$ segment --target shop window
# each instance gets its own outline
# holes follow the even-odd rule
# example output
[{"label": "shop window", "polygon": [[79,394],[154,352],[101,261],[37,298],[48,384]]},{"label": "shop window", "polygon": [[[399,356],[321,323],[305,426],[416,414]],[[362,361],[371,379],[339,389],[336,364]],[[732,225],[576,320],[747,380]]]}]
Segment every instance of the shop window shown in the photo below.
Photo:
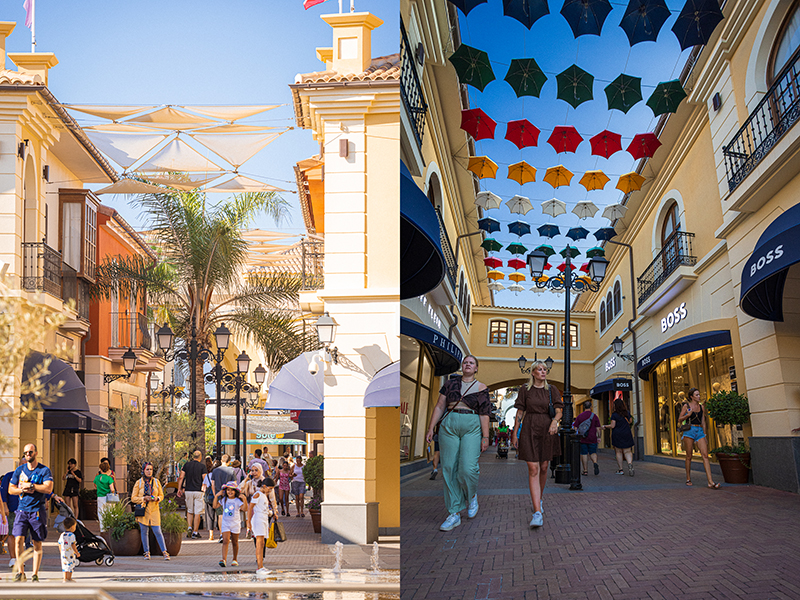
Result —
[{"label": "shop window", "polygon": [[552,323],[548,323],[544,322],[537,325],[537,345],[545,347],[555,347],[555,325]]},{"label": "shop window", "polygon": [[514,323],[514,345],[524,345],[528,346],[532,345],[532,323],[525,321],[519,321]]},{"label": "shop window", "polygon": [[499,344],[506,345],[508,342],[508,322],[497,320],[490,321],[490,331],[489,344]]},{"label": "shop window", "polygon": [[613,294],[614,314],[615,316],[621,313],[622,311],[621,283],[618,279],[614,285]]},{"label": "shop window", "polygon": [[[578,348],[578,325],[571,323],[570,326],[570,348]],[[561,347],[564,347],[564,341],[566,337],[565,330],[565,325],[563,322],[561,325]]]},{"label": "shop window", "polygon": [[606,328],[607,322],[606,324],[605,301],[601,301],[600,304],[599,311],[600,327],[600,331],[603,332]]}]

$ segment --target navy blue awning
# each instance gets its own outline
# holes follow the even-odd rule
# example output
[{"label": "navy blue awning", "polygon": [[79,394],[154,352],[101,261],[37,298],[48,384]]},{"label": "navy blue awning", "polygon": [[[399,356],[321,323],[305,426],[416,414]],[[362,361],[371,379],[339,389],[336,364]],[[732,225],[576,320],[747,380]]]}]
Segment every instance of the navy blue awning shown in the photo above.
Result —
[{"label": "navy blue awning", "polygon": [[407,318],[400,317],[400,333],[425,343],[433,359],[435,376],[447,375],[459,370],[463,354],[460,348],[449,339],[436,330]]},{"label": "navy blue awning", "polygon": [[[42,408],[49,410],[57,410],[89,412],[85,386],[71,365],[51,355],[35,351],[31,351],[26,358],[23,366],[22,381],[27,381],[47,357],[51,360],[48,369],[48,373],[41,376],[39,380],[46,389],[57,386],[61,383],[60,395],[51,403]],[[22,394],[20,400],[26,404],[34,399],[29,394]]]},{"label": "navy blue awning", "polygon": [[628,378],[610,378],[594,386],[590,391],[589,395],[593,398],[599,399],[603,393],[611,391],[632,391],[632,381]]},{"label": "navy blue awning", "polygon": [[400,214],[401,220],[400,252],[401,276],[401,299],[406,299],[425,294],[438,286],[445,276],[445,263],[441,245],[439,221],[432,203],[414,182],[407,167],[401,162],[400,190],[401,204]]},{"label": "navy blue awning", "polygon": [[759,319],[773,321],[783,321],[782,303],[785,281],[789,267],[800,261],[800,203],[783,213],[772,222],[760,237],[751,256],[747,261],[742,272],[740,306],[744,312]]},{"label": "navy blue awning", "polygon": [[651,371],[663,360],[676,356],[699,350],[732,344],[729,330],[716,330],[687,336],[668,342],[657,347],[639,361],[637,366],[638,376],[642,379],[647,380]]}]

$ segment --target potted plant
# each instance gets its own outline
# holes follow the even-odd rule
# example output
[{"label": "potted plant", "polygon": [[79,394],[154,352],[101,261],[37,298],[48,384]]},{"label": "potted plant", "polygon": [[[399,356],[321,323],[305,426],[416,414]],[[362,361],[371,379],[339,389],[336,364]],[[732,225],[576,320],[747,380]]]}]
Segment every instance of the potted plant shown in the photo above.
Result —
[{"label": "potted plant", "polygon": [[115,555],[124,556],[136,556],[140,551],[142,546],[138,525],[132,512],[128,511],[129,501],[106,503],[101,518],[101,525],[105,531],[101,534],[108,543]]},{"label": "potted plant", "polygon": [[[183,537],[186,532],[186,520],[182,517],[178,511],[178,507],[174,499],[165,499],[160,503],[161,525],[161,529],[166,543],[167,551],[171,556],[175,556],[179,554]],[[150,543],[151,547],[158,548],[157,543],[151,528],[150,537]]]},{"label": "potted plant", "polygon": [[[730,427],[731,441],[734,442],[736,434],[736,427],[745,424],[750,418],[749,403],[747,397],[736,392],[721,390],[713,394],[706,403],[706,407],[708,414],[718,425]],[[742,442],[738,444],[724,445],[711,451],[718,459],[725,483],[748,483],[750,474],[750,453],[745,443]]]},{"label": "potted plant", "polygon": [[308,459],[303,468],[303,474],[306,484],[312,488],[314,493],[306,506],[311,517],[313,529],[315,533],[321,533],[321,503],[323,499],[324,475],[324,458],[321,454]]},{"label": "potted plant", "polygon": [[311,517],[312,526],[315,533],[321,533],[321,497],[315,494],[310,501],[306,503],[306,507]]},{"label": "potted plant", "polygon": [[81,488],[79,491],[79,503],[80,515],[76,516],[82,520],[97,520],[97,493],[96,489]]}]

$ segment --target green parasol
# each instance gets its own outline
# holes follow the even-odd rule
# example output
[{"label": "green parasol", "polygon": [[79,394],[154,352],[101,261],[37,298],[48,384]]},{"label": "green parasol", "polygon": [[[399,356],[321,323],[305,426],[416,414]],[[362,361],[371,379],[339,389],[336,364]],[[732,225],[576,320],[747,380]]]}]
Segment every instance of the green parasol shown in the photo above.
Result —
[{"label": "green parasol", "polygon": [[515,242],[511,244],[505,248],[510,252],[517,255],[524,254],[527,252],[527,248],[520,243]]},{"label": "green parasol", "polygon": [[460,82],[471,85],[482,91],[483,91],[487,84],[495,79],[489,59],[488,54],[485,52],[469,46],[465,44],[461,44],[457,50],[449,58],[459,76]]},{"label": "green parasol", "polygon": [[604,257],[605,253],[604,248],[598,247],[593,247],[586,251],[586,256],[590,258],[594,258],[598,256]]},{"label": "green parasol", "polygon": [[502,245],[498,241],[490,237],[486,237],[481,244],[481,247],[490,252],[498,251],[502,249]]},{"label": "green parasol", "polygon": [[556,76],[558,87],[557,98],[564,100],[570,104],[573,108],[577,108],[581,103],[593,99],[593,93],[592,89],[594,80],[593,76],[580,68],[574,64]]},{"label": "green parasol", "polygon": [[567,247],[569,248],[565,248],[561,251],[559,253],[562,257],[566,259],[567,254],[567,250],[569,249],[569,253],[571,258],[574,258],[580,255],[580,251],[576,248],[572,246]]},{"label": "green parasol", "polygon": [[665,113],[674,113],[683,99],[688,97],[681,85],[679,80],[671,80],[673,81],[662,82],[658,84],[646,103],[653,111],[655,117]]},{"label": "green parasol", "polygon": [[542,87],[547,80],[547,77],[532,57],[527,59],[512,59],[507,74],[504,78],[515,91],[517,97],[526,96],[532,96],[539,97]]},{"label": "green parasol", "polygon": [[556,253],[552,246],[548,245],[544,244],[546,245],[540,245],[533,250],[542,252],[545,254],[549,257],[555,254]]},{"label": "green parasol", "polygon": [[631,76],[624,74],[620,74],[615,80],[605,87],[605,92],[607,97],[609,110],[616,109],[625,113],[638,102],[642,100],[641,87],[641,78]]}]

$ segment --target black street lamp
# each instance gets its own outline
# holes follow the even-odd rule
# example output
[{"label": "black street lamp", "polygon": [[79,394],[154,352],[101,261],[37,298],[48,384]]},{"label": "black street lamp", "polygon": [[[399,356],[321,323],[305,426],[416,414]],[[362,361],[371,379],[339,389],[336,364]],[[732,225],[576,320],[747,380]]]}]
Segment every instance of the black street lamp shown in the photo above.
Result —
[{"label": "black street lamp", "polygon": [[622,351],[624,345],[624,341],[618,336],[612,341],[612,349],[615,355],[629,362],[634,360],[634,354],[623,354]]},{"label": "black street lamp", "polygon": [[119,379],[129,379],[135,368],[137,359],[136,355],[130,347],[122,356],[123,367],[126,373],[124,374],[104,374],[103,382],[106,384]]},{"label": "black street lamp", "polygon": [[[519,359],[517,360],[521,373],[526,374],[531,372],[532,366],[526,368],[527,360],[525,356],[521,355]],[[551,370],[554,363],[554,361],[549,355],[548,358],[543,361],[549,372]],[[536,352],[532,364],[538,363],[538,356]]]},{"label": "black street lamp", "polygon": [[562,462],[556,467],[556,482],[560,484],[570,484],[570,490],[582,490],[580,479],[579,453],[576,446],[579,442],[578,436],[573,432],[572,425],[574,418],[572,395],[570,388],[570,369],[571,331],[570,322],[571,300],[569,291],[583,292],[588,291],[597,292],[604,278],[608,262],[605,258],[598,256],[589,260],[589,277],[574,277],[571,261],[571,248],[568,244],[565,250],[565,268],[562,274],[544,279],[542,277],[548,257],[544,252],[536,250],[528,254],[527,259],[532,278],[538,288],[549,288],[556,291],[565,290],[565,327],[566,339],[564,343],[564,387],[563,396],[564,408],[561,423]]}]

